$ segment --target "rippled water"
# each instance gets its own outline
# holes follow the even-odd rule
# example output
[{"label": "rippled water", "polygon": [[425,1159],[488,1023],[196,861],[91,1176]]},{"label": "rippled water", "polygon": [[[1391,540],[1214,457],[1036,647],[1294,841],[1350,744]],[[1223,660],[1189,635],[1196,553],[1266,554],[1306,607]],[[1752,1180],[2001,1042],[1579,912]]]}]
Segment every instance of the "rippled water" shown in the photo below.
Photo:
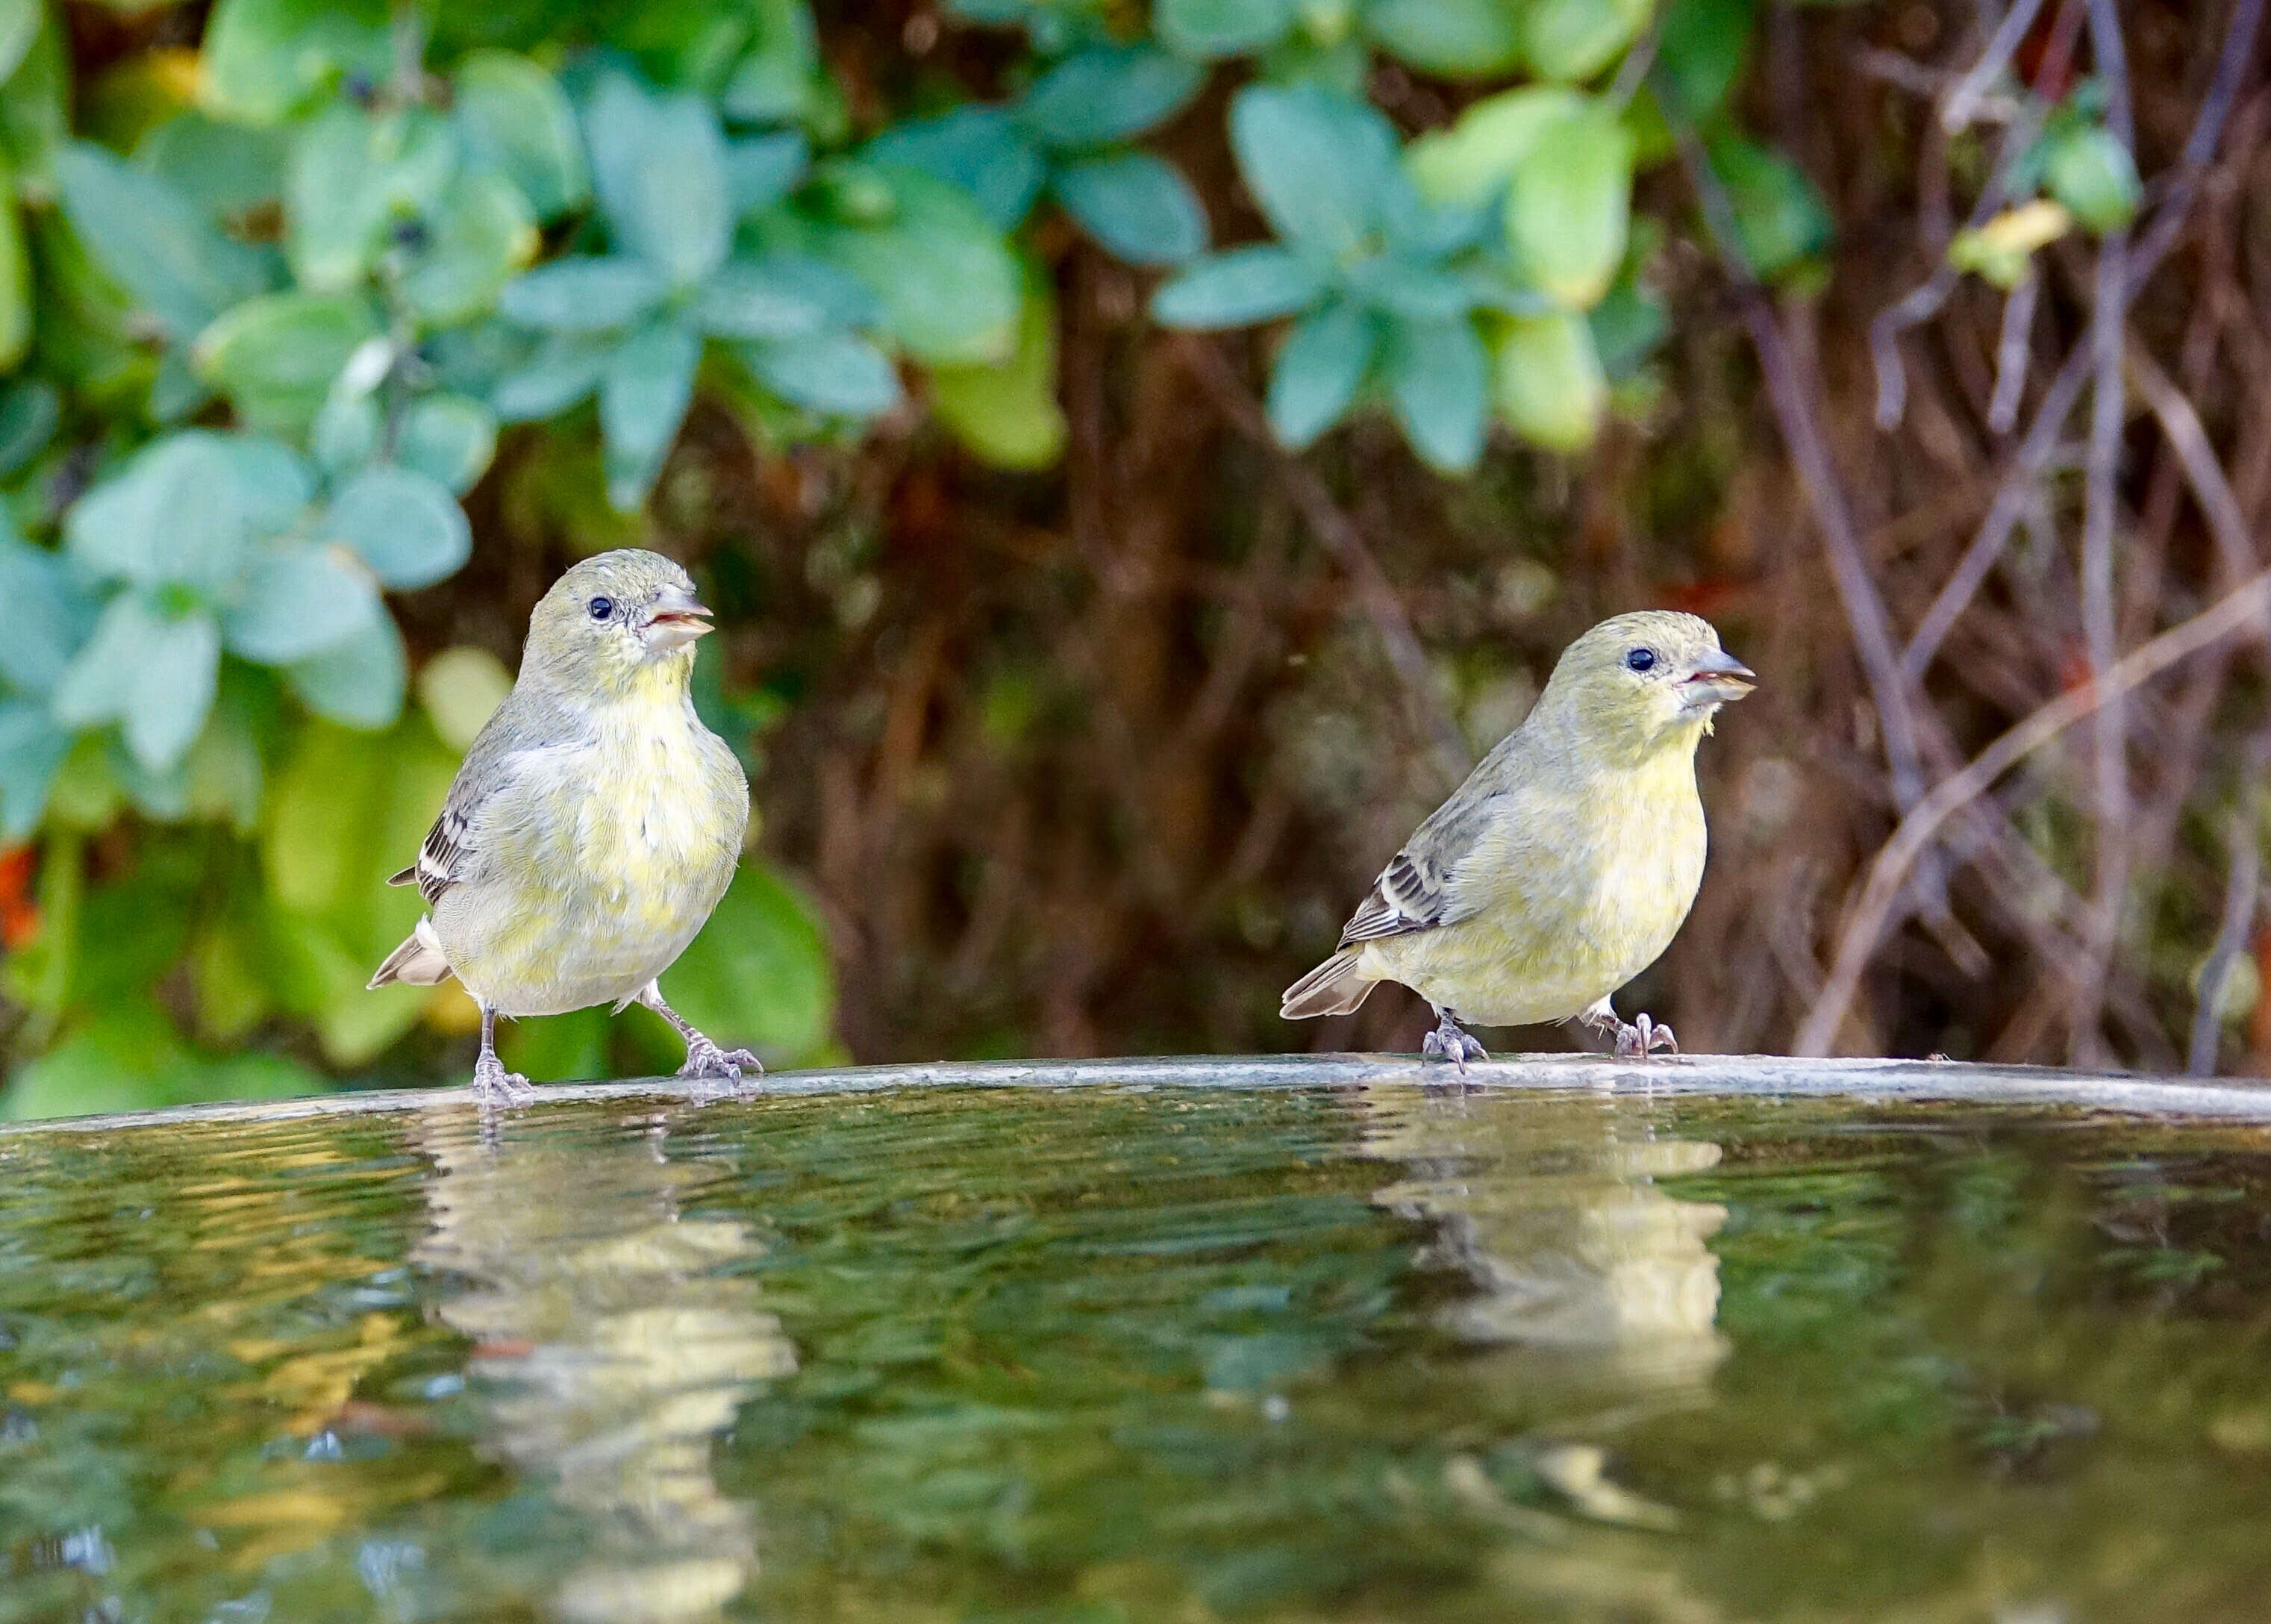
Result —
[{"label": "rippled water", "polygon": [[928,1091],[713,1106],[546,1106],[485,1136],[471,1114],[0,1138],[0,1620],[2256,1620],[2271,1613],[2271,1140],[2260,1129],[2089,1122],[2047,1113],[1501,1091],[1448,1095],[1389,1084],[1355,1091]]}]

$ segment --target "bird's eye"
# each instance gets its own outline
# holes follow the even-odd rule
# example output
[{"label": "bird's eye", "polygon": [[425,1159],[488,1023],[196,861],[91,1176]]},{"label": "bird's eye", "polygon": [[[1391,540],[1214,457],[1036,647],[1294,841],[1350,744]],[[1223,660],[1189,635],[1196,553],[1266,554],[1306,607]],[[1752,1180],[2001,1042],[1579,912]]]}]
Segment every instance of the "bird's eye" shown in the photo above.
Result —
[{"label": "bird's eye", "polygon": [[1628,652],[1624,662],[1628,668],[1637,673],[1644,673],[1653,668],[1658,658],[1653,650],[1644,647],[1638,647]]},{"label": "bird's eye", "polygon": [[596,622],[606,622],[611,618],[614,611],[614,603],[609,597],[597,596],[591,600],[587,607],[591,618]]}]

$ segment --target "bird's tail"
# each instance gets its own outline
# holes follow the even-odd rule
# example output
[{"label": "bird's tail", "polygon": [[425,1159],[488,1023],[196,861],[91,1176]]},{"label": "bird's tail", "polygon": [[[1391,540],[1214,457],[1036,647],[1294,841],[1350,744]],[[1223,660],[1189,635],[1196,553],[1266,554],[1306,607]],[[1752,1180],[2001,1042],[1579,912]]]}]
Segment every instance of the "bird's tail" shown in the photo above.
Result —
[{"label": "bird's tail", "polygon": [[1350,1013],[1359,1007],[1378,982],[1359,975],[1357,967],[1361,949],[1344,949],[1313,969],[1285,990],[1281,999],[1281,1017],[1289,1020]]},{"label": "bird's tail", "polygon": [[368,989],[376,989],[395,982],[422,986],[437,984],[452,973],[428,918],[421,917],[411,935],[389,954],[368,984]]}]

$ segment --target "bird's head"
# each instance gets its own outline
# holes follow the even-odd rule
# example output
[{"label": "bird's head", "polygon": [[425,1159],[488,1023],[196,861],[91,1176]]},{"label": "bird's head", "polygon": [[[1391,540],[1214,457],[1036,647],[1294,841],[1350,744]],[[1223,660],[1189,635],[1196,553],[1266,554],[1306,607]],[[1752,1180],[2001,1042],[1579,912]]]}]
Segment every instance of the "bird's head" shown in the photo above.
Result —
[{"label": "bird's head", "polygon": [[710,612],[698,600],[689,573],[677,562],[648,550],[620,549],[595,555],[574,565],[556,581],[533,610],[523,664],[524,671],[533,670],[569,695],[616,697],[656,683],[682,688],[691,669],[696,639],[711,630]]},{"label": "bird's head", "polygon": [[1751,692],[1754,674],[1722,649],[1716,629],[1698,616],[1672,611],[1643,611],[1612,617],[1587,631],[1563,652],[1536,708],[1541,719],[1619,761],[1638,761],[1671,748],[1693,749],[1721,705]]}]

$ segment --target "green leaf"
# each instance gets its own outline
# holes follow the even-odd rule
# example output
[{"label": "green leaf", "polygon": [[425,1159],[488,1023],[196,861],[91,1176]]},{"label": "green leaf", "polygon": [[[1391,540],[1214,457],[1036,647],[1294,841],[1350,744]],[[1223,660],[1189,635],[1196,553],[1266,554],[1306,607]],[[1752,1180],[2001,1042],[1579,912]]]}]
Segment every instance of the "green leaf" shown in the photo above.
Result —
[{"label": "green leaf", "polygon": [[204,436],[228,463],[235,476],[237,491],[249,530],[255,535],[271,535],[294,524],[313,496],[313,485],[305,463],[288,448],[270,438],[240,432]]},{"label": "green leaf", "polygon": [[1378,344],[1379,328],[1367,312],[1353,301],[1337,299],[1296,323],[1277,354],[1270,379],[1267,408],[1273,431],[1282,444],[1299,450],[1307,446],[1344,417],[1370,368]]},{"label": "green leaf", "polygon": [[929,378],[931,405],[938,418],[972,451],[996,466],[1038,470],[1054,464],[1062,451],[1068,427],[1057,398],[1056,324],[1054,302],[1046,280],[1029,272],[1026,302],[1020,320],[1016,351],[999,367],[934,368]]},{"label": "green leaf", "polygon": [[604,442],[609,502],[620,512],[636,511],[643,503],[676,436],[690,400],[702,345],[698,334],[674,324],[658,322],[635,332],[610,356],[599,386],[599,416]]},{"label": "green leaf", "polygon": [[1629,46],[1649,19],[1655,0],[1527,0],[1522,19],[1523,53],[1536,75],[1548,80],[1575,82],[1592,78]]},{"label": "green leaf", "polygon": [[1203,206],[1179,169],[1149,153],[1130,152],[1071,163],[1057,170],[1050,183],[1058,201],[1102,246],[1128,263],[1142,265],[1179,264],[1205,250],[1209,224]]},{"label": "green leaf", "polygon": [[1754,0],[1670,0],[1661,17],[1657,77],[1669,86],[1669,98],[1689,123],[1705,123],[1722,108],[1741,71],[1753,29]]},{"label": "green leaf", "polygon": [[1350,264],[1343,277],[1347,289],[1365,302],[1395,316],[1424,320],[1441,320],[1465,314],[1476,302],[1475,290],[1458,275],[1392,252]]},{"label": "green leaf", "polygon": [[53,193],[55,158],[71,136],[68,99],[72,74],[58,24],[51,16],[37,34],[22,63],[0,86],[0,144],[18,171],[19,182],[27,200]]},{"label": "green leaf", "polygon": [[1001,360],[1012,349],[1021,297],[1020,270],[1000,236],[965,193],[912,170],[883,171],[895,207],[889,220],[870,227],[835,227],[823,237],[823,257],[842,266],[865,285],[882,308],[883,325],[908,352],[931,364],[981,363]]},{"label": "green leaf", "polygon": [[1470,473],[1480,455],[1490,408],[1486,355],[1471,321],[1463,316],[1447,320],[1396,322],[1389,331],[1384,369],[1395,414],[1408,440],[1423,460],[1441,473]]},{"label": "green leaf", "polygon": [[1633,279],[1620,279],[1589,314],[1588,323],[1605,376],[1613,385],[1636,376],[1670,333],[1670,318],[1663,300],[1649,288]]},{"label": "green leaf", "polygon": [[932,118],[906,121],[889,127],[870,143],[863,154],[872,164],[917,170],[969,192],[995,231],[1009,232],[1024,221],[1043,185],[1047,166],[1042,153],[1004,108],[968,104]]},{"label": "green leaf", "polygon": [[830,324],[831,309],[792,272],[783,275],[765,261],[731,259],[704,287],[693,309],[694,318],[704,332],[721,338],[750,339],[797,338],[815,333]]},{"label": "green leaf", "polygon": [[220,0],[207,22],[200,59],[199,88],[201,105],[221,119],[257,125],[279,123],[346,73],[361,73],[374,82],[384,79],[392,66],[386,0]]},{"label": "green leaf", "polygon": [[413,402],[403,417],[395,449],[395,459],[405,468],[431,480],[455,495],[462,495],[477,482],[494,458],[497,436],[496,415],[480,402],[462,395],[443,393],[424,396]]},{"label": "green leaf", "polygon": [[1211,255],[1187,265],[1157,291],[1150,304],[1154,319],[1170,327],[1204,330],[1241,326],[1292,314],[1313,303],[1324,291],[1327,278],[1318,267],[1274,244],[1246,246]]},{"label": "green leaf", "polygon": [[805,0],[754,0],[743,9],[754,21],[752,42],[724,87],[721,104],[727,117],[743,123],[793,122],[805,115],[818,62],[817,36]]},{"label": "green leaf", "polygon": [[483,727],[503,703],[513,685],[513,675],[491,651],[470,645],[458,645],[438,652],[423,664],[415,680],[421,702],[443,744],[460,753],[469,749]]},{"label": "green leaf", "polygon": [[208,594],[224,585],[238,570],[248,538],[251,504],[235,458],[223,436],[194,430],[161,438],[136,455],[116,476],[94,488],[73,506],[65,524],[66,548],[88,572],[99,577],[122,578],[145,588],[181,585]]},{"label": "green leaf", "polygon": [[42,0],[0,0],[0,79],[12,75],[23,63],[41,29],[46,11]]},{"label": "green leaf", "polygon": [[292,135],[285,184],[287,253],[295,278],[309,290],[336,291],[357,286],[369,273],[378,252],[391,209],[383,168],[371,151],[373,130],[369,116],[349,102],[337,102],[299,128]]},{"label": "green leaf", "polygon": [[173,184],[212,216],[240,216],[278,200],[282,195],[287,146],[276,131],[221,123],[193,109],[181,112],[153,129],[136,146],[134,161]]},{"label": "green leaf", "polygon": [[538,421],[562,412],[588,397],[598,386],[611,352],[588,338],[562,334],[551,337],[526,362],[499,379],[490,392],[490,403],[503,422]]},{"label": "green leaf", "polygon": [[1734,135],[1723,134],[1708,141],[1709,160],[1724,184],[1734,209],[1740,247],[1756,274],[1768,279],[1828,248],[1833,230],[1831,217],[1808,177],[1784,155]]},{"label": "green leaf", "polygon": [[767,1053],[796,1057],[817,1047],[828,1037],[834,1000],[831,966],[817,918],[810,905],[771,871],[750,864],[740,869],[706,927],[667,974],[666,995],[682,1016],[724,1046],[749,1045]]},{"label": "green leaf", "polygon": [[1503,93],[1473,102],[1448,128],[1422,134],[1404,151],[1404,170],[1424,198],[1440,206],[1475,206],[1500,197],[1520,163],[1548,127],[1581,111],[1586,104],[1577,93],[1560,86],[1531,86]]},{"label": "green leaf", "polygon": [[404,299],[416,314],[433,325],[450,325],[469,320],[490,309],[517,270],[533,257],[540,243],[534,219],[518,189],[501,174],[474,170],[458,176],[427,223],[424,242],[398,284]]},{"label": "green leaf", "polygon": [[1507,239],[1516,264],[1530,282],[1563,308],[1588,309],[1605,294],[1624,257],[1628,231],[1633,158],[1631,139],[1608,107],[1593,106],[1551,123],[1540,130],[1516,168],[1505,207]]},{"label": "green leaf", "polygon": [[1391,202],[1390,189],[1403,185],[1393,130],[1372,107],[1348,102],[1310,84],[1284,89],[1258,84],[1242,90],[1232,104],[1232,137],[1240,171],[1261,209],[1278,235],[1308,254],[1334,259],[1358,249],[1379,226]]},{"label": "green leaf", "polygon": [[571,104],[552,75],[526,57],[503,50],[477,49],[460,58],[452,75],[453,114],[469,160],[498,171],[520,190],[538,220],[549,220],[583,204],[591,190],[584,146]]},{"label": "green leaf", "polygon": [[621,257],[574,256],[539,265],[514,279],[501,292],[500,311],[510,319],[527,326],[565,333],[599,333],[629,326],[654,311],[668,290],[659,273],[644,261]]},{"label": "green leaf", "polygon": [[2115,134],[2103,126],[2085,124],[2060,135],[2047,143],[2044,174],[2051,194],[2090,231],[2102,235],[2121,228],[2134,218],[2142,193],[2132,153]]},{"label": "green leaf", "polygon": [[1521,43],[1518,24],[1524,9],[1550,0],[1374,0],[1363,12],[1365,33],[1391,56],[1426,72],[1453,78],[1472,78],[1503,72],[1517,60]]},{"label": "green leaf", "polygon": [[17,689],[35,694],[49,692],[93,624],[94,607],[75,585],[62,557],[24,541],[5,517],[0,517],[0,605],[6,605],[7,631],[0,639],[0,675]]},{"label": "green leaf", "polygon": [[63,205],[73,229],[100,267],[176,339],[190,339],[218,316],[273,286],[273,257],[225,237],[180,190],[158,176],[124,163],[101,148],[80,141],[64,149],[55,160]]},{"label": "green leaf", "polygon": [[41,378],[20,376],[0,384],[0,478],[10,477],[21,471],[52,442],[61,414],[61,399],[54,384]]},{"label": "green leaf", "polygon": [[0,841],[11,843],[23,839],[38,825],[46,810],[50,786],[72,743],[72,736],[53,721],[47,706],[32,699],[0,699]]},{"label": "green leaf", "polygon": [[321,534],[351,546],[386,587],[410,591],[444,579],[464,566],[471,553],[471,527],[448,488],[425,474],[402,466],[377,466],[358,473],[333,499],[321,522]]},{"label": "green leaf", "polygon": [[392,617],[381,614],[343,644],[286,668],[289,685],[314,713],[354,728],[374,729],[389,726],[399,712],[406,680],[405,652]]},{"label": "green leaf", "polygon": [[610,72],[600,77],[585,109],[585,123],[597,195],[619,247],[644,259],[676,287],[692,285],[708,277],[726,257],[732,223],[723,138],[713,108],[699,97],[687,93],[649,93],[624,75]]},{"label": "green leaf", "polygon": [[236,596],[222,613],[221,628],[227,648],[242,658],[262,665],[281,665],[302,659],[346,641],[381,611],[377,594],[367,575],[324,548],[294,543],[264,553],[244,574]]},{"label": "green leaf", "polygon": [[1584,317],[1560,312],[1540,317],[1504,318],[1492,324],[1495,403],[1508,426],[1530,443],[1561,452],[1581,450],[1591,443],[1606,406],[1607,389]]},{"label": "green leaf", "polygon": [[732,211],[736,217],[768,209],[787,196],[808,175],[811,164],[809,145],[799,131],[778,131],[764,136],[731,140],[726,145],[726,166]]},{"label": "green leaf", "polygon": [[90,639],[63,674],[52,699],[56,719],[78,727],[123,719],[125,740],[135,761],[150,772],[162,771],[179,761],[203,726],[215,692],[220,644],[219,629],[211,616],[198,612],[179,617],[165,615],[136,592],[116,596],[103,612]]},{"label": "green leaf", "polygon": [[11,370],[22,362],[29,348],[33,334],[34,309],[32,272],[23,217],[15,201],[14,179],[0,162],[0,371]]},{"label": "green leaf", "polygon": [[1050,147],[1080,149],[1127,140],[1165,121],[1189,103],[1205,80],[1205,69],[1196,63],[1150,45],[1100,45],[1073,54],[1044,74],[1018,102],[1014,114],[1025,129]]},{"label": "green leaf", "polygon": [[742,354],[752,372],[763,385],[784,400],[823,415],[867,420],[893,408],[903,397],[897,373],[888,357],[867,342],[849,333],[829,333],[810,338],[755,343],[743,346]]},{"label": "green leaf", "polygon": [[1291,30],[1299,9],[1299,0],[1156,0],[1153,20],[1163,40],[1177,49],[1205,59],[1252,53],[1277,41]]},{"label": "green leaf", "polygon": [[331,387],[358,347],[376,331],[369,308],[361,297],[287,292],[251,299],[234,308],[198,335],[191,353],[198,376],[227,395],[248,425],[266,432],[294,436],[305,428],[321,407]]}]

